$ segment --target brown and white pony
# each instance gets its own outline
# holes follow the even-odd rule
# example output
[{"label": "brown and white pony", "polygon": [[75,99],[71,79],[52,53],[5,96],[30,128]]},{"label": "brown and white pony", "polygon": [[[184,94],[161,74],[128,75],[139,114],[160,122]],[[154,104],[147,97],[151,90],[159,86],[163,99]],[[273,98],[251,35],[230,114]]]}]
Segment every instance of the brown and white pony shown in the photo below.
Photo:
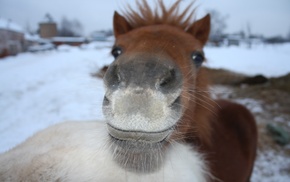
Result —
[{"label": "brown and white pony", "polygon": [[68,122],[54,126],[38,133],[20,145],[0,156],[0,181],[129,181],[190,181],[199,182],[212,181],[235,182],[245,182],[250,180],[256,152],[257,134],[254,118],[245,107],[225,100],[212,100],[209,95],[207,81],[201,64],[205,60],[203,49],[210,31],[210,18],[209,14],[196,22],[191,21],[190,5],[182,14],[178,12],[181,1],[179,0],[169,8],[165,7],[162,1],[158,1],[159,9],[152,10],[145,1],[137,3],[139,8],[135,11],[130,8],[122,17],[116,12],[114,16],[114,32],[116,40],[112,52],[115,60],[109,67],[105,75],[104,80],[106,91],[103,104],[103,112],[106,118],[106,122]]}]

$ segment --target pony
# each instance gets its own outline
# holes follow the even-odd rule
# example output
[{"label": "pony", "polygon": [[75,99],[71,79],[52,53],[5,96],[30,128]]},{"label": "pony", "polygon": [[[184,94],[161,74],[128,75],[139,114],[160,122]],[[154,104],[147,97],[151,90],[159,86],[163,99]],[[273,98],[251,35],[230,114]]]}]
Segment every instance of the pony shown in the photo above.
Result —
[{"label": "pony", "polygon": [[173,5],[168,8],[159,0],[156,9],[150,8],[147,1],[137,1],[137,9],[130,8],[122,15],[115,12],[113,20],[115,42],[111,52],[115,59],[108,68],[104,76],[105,93],[103,103],[103,111],[106,121],[67,122],[56,125],[39,132],[26,141],[0,156],[0,181],[173,181],[190,181],[199,182],[212,181],[235,182],[246,182],[250,180],[256,153],[257,137],[257,130],[254,118],[250,112],[244,106],[225,100],[215,100],[211,99],[205,70],[202,65],[205,60],[205,54],[203,48],[207,42],[210,30],[210,14],[196,21],[191,18],[194,14],[191,3],[183,12],[179,12],[181,0],[176,1]]}]

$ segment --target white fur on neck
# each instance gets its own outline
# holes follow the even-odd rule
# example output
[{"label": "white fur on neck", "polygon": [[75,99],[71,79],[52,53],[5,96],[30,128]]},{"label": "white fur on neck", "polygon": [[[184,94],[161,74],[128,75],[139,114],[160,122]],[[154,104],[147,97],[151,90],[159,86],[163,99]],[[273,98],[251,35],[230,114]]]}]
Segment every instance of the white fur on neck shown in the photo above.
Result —
[{"label": "white fur on neck", "polygon": [[125,182],[135,181],[142,182],[163,182],[179,181],[206,182],[206,167],[201,155],[195,151],[190,147],[180,143],[173,143],[167,148],[164,165],[159,171],[148,174],[140,174],[126,171],[114,162],[109,146],[107,130],[105,122],[69,122],[56,125],[38,133],[22,144],[7,152],[0,155],[0,181],[93,181],[104,181],[108,182],[112,181]]}]

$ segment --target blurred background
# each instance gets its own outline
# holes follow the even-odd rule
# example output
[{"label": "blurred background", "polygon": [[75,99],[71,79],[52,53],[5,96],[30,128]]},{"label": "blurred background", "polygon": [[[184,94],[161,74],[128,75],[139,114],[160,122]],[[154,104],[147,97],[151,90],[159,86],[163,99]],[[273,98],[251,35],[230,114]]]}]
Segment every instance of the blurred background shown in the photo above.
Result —
[{"label": "blurred background", "polygon": [[[126,8],[128,3],[134,9],[136,5],[134,0],[108,0],[104,1],[86,0],[52,0],[48,1],[34,0],[0,0],[0,152],[6,151],[23,141],[36,132],[53,124],[69,120],[103,120],[101,105],[104,93],[102,77],[107,67],[113,60],[109,53],[114,42],[112,27],[112,21],[113,15],[116,10],[121,14]],[[252,181],[286,182],[290,180],[290,58],[290,0],[197,0],[194,4],[197,9],[194,18],[199,19],[209,13],[211,14],[211,31],[209,40],[204,50],[207,60],[204,66],[208,71],[212,84],[210,89],[214,98],[222,98],[229,99],[242,104],[249,108],[255,116],[259,130],[259,148]],[[180,12],[193,1],[189,0],[182,0]],[[175,0],[163,0],[166,5],[170,6]],[[154,7],[156,0],[147,0],[149,4]]]}]

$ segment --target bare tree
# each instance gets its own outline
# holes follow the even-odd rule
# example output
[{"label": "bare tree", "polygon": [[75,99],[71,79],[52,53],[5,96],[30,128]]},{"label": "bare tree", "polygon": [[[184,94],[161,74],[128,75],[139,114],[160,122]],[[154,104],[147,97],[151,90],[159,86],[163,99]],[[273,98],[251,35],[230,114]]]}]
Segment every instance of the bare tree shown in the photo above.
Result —
[{"label": "bare tree", "polygon": [[246,27],[247,37],[251,37],[252,33],[252,27],[250,23],[251,22],[247,22]]},{"label": "bare tree", "polygon": [[227,24],[226,22],[228,18],[228,15],[222,15],[219,11],[212,9],[210,10],[208,10],[208,12],[211,16],[211,30],[210,37],[219,37],[223,35],[225,30],[227,26]]},{"label": "bare tree", "polygon": [[30,23],[27,21],[24,28],[27,33],[32,34],[33,34],[33,32],[31,28]]},{"label": "bare tree", "polygon": [[65,17],[63,17],[60,24],[59,35],[60,36],[68,37],[72,37],[81,36],[83,31],[82,24],[77,20],[70,20]]},{"label": "bare tree", "polygon": [[251,22],[247,22],[246,26],[247,36],[247,40],[248,48],[251,48],[252,47],[252,43],[251,39],[252,35],[252,27],[250,23]]},{"label": "bare tree", "polygon": [[74,19],[71,23],[72,23],[72,30],[76,36],[81,36],[83,33],[83,26],[82,25],[78,20]]},{"label": "bare tree", "polygon": [[49,13],[46,13],[45,16],[45,22],[54,22],[53,18],[52,17]]},{"label": "bare tree", "polygon": [[287,38],[290,43],[290,28],[289,31],[287,35],[286,36],[286,40]]}]

